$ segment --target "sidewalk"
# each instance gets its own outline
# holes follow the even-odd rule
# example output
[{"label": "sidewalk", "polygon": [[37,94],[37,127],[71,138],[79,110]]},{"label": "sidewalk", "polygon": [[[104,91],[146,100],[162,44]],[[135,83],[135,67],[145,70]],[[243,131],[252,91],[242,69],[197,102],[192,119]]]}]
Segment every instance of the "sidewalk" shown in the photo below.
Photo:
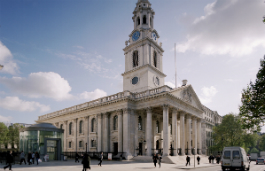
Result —
[{"label": "sidewalk", "polygon": [[[197,165],[197,162],[195,165],[195,168],[201,168],[212,167],[219,166],[217,165],[219,164],[214,163],[216,164],[206,163],[200,163],[200,165]],[[187,166],[185,165],[177,165],[177,167],[175,168],[182,169],[194,169],[194,163],[190,163],[192,164]],[[219,165],[220,166],[220,163]]]}]

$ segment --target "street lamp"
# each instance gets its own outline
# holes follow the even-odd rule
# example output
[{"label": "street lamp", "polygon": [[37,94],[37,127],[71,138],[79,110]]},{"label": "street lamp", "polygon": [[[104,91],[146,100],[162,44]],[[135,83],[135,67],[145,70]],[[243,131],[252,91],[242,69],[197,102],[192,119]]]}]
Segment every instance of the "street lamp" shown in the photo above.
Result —
[{"label": "street lamp", "polygon": [[4,66],[2,65],[0,65],[0,69],[1,71]]},{"label": "street lamp", "polygon": [[194,149],[194,169],[195,167],[195,147]]}]

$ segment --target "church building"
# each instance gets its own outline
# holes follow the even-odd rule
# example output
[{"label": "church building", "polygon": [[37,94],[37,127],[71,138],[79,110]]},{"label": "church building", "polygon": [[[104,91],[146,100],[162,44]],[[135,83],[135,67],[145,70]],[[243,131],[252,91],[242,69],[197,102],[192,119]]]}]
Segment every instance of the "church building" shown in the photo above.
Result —
[{"label": "church building", "polygon": [[[222,118],[215,112],[202,105],[192,86],[187,84],[187,80],[183,80],[182,86],[177,88],[172,88],[164,84],[164,80],[166,76],[163,70],[163,51],[162,44],[159,40],[160,36],[154,27],[154,17],[155,13],[151,7],[151,3],[147,0],[138,0],[134,9],[132,19],[134,23],[134,27],[129,36],[129,40],[125,41],[124,53],[125,63],[125,70],[122,74],[123,78],[123,91],[118,93],[64,109],[51,113],[39,116],[37,123],[52,123],[58,128],[64,129],[63,150],[65,152],[85,151],[87,142],[87,149],[91,152],[112,152],[116,154],[124,151],[126,159],[139,155],[151,156],[155,152],[160,152],[165,156],[172,155],[199,154],[206,153],[208,140],[205,132],[211,132],[210,128],[216,124],[221,123]],[[216,114],[209,115],[211,112]]]}]

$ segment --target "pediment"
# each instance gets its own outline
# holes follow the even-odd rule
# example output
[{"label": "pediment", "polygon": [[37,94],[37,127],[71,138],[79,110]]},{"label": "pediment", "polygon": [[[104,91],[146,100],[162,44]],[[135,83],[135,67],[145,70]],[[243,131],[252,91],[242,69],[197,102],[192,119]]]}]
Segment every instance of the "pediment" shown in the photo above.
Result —
[{"label": "pediment", "polygon": [[187,85],[187,86],[180,87],[171,91],[170,93],[175,96],[197,108],[201,110],[203,110],[202,105],[199,99],[192,86],[191,85]]}]

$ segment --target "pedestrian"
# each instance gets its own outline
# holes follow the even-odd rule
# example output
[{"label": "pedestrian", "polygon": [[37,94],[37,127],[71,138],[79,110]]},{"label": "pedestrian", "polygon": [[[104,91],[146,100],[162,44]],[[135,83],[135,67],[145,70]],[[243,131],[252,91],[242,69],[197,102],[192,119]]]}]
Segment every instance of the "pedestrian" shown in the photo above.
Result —
[{"label": "pedestrian", "polygon": [[36,150],[35,154],[36,160],[37,165],[38,165],[38,161],[40,157],[38,152]]},{"label": "pedestrian", "polygon": [[214,160],[215,158],[212,154],[211,157],[212,161],[211,159],[212,163],[214,163]]},{"label": "pedestrian", "polygon": [[33,151],[32,153],[32,164],[34,164],[35,157],[35,153]]},{"label": "pedestrian", "polygon": [[156,167],[157,159],[158,159],[156,153],[154,153],[153,158],[153,162],[155,167]]},{"label": "pedestrian", "polygon": [[198,155],[197,158],[198,166],[200,163],[200,157]]},{"label": "pedestrian", "polygon": [[79,164],[79,156],[77,152],[76,151],[75,158],[75,162],[78,162]]},{"label": "pedestrian", "polygon": [[20,157],[20,165],[21,165],[23,161],[24,161],[24,162],[26,166],[25,153],[22,151],[21,150]]},{"label": "pedestrian", "polygon": [[82,163],[83,165],[83,170],[81,171],[86,171],[87,167],[88,169],[92,169],[90,167],[90,158],[86,152],[83,157]]},{"label": "pedestrian", "polygon": [[186,161],[186,167],[189,163],[190,166],[190,158],[187,154]]},{"label": "pedestrian", "polygon": [[98,165],[101,166],[103,159],[103,152],[101,152],[99,159],[100,163],[99,161]]},{"label": "pedestrian", "polygon": [[158,156],[158,160],[159,168],[161,168],[161,163],[162,157],[159,153]]},{"label": "pedestrian", "polygon": [[11,170],[12,170],[13,157],[12,152],[11,150],[10,153],[7,154],[6,159],[6,163],[8,164],[4,167],[4,171],[8,166],[10,171]]},{"label": "pedestrian", "polygon": [[30,151],[29,152],[27,158],[29,166],[31,163],[32,165],[32,155]]}]

